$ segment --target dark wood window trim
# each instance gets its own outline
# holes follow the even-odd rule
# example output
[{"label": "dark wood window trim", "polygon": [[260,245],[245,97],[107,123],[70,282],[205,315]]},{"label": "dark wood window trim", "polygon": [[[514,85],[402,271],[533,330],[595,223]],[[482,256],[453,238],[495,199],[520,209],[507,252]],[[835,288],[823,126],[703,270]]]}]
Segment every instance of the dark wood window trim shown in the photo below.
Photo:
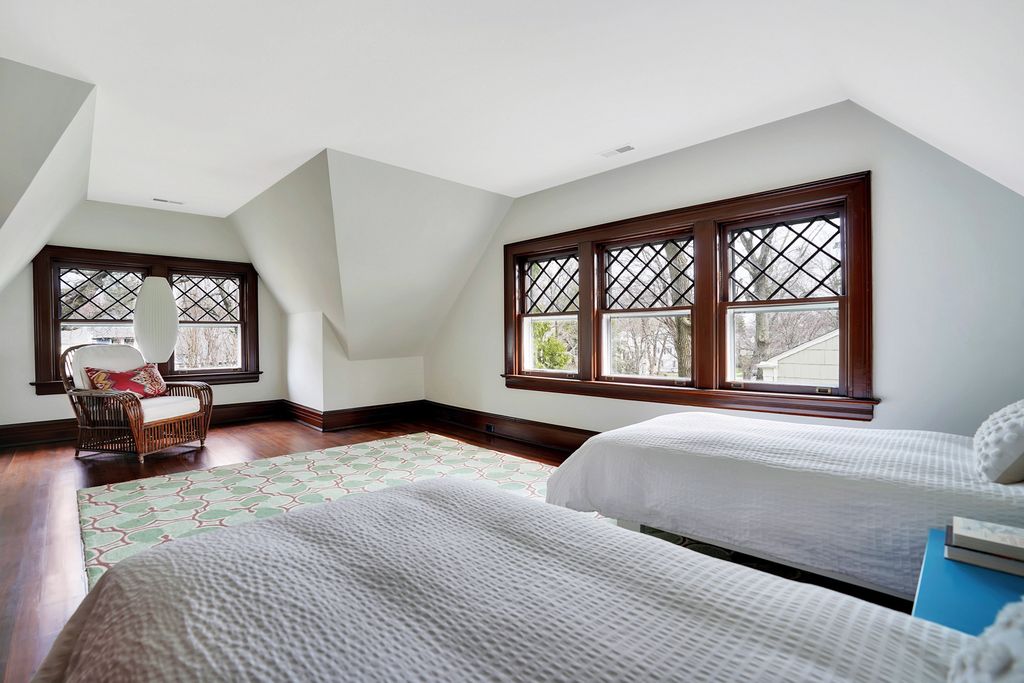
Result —
[{"label": "dark wood window trim", "polygon": [[56,274],[60,267],[68,266],[135,271],[147,276],[169,277],[180,273],[229,276],[240,279],[241,368],[237,370],[180,372],[173,369],[173,355],[167,363],[160,364],[160,370],[166,379],[179,381],[194,380],[215,384],[232,384],[258,382],[260,376],[258,336],[258,277],[253,265],[246,263],[129,253],[46,245],[33,260],[34,329],[35,341],[35,389],[38,396],[63,393],[57,366],[60,353],[59,287]]},{"label": "dark wood window trim", "polygon": [[[870,230],[870,172],[864,172],[776,190],[638,217],[505,245],[504,260],[505,383],[511,388],[707,407],[870,421],[877,399],[872,396],[871,366],[872,362]],[[828,299],[839,304],[840,330],[840,386],[829,395],[819,395],[814,388],[748,382],[737,386],[726,379],[724,330],[728,308],[743,305],[728,301],[727,260],[723,242],[728,228],[812,213],[826,208],[839,210],[842,215],[842,265],[845,288],[841,296]],[[604,276],[600,256],[608,246],[657,240],[692,235],[695,249],[692,325],[693,366],[691,382],[656,380],[631,381],[620,377],[602,379],[599,359]],[[579,371],[572,376],[560,376],[523,372],[522,365],[520,264],[528,259],[570,252],[580,254]],[[768,305],[799,303],[791,299]]]}]

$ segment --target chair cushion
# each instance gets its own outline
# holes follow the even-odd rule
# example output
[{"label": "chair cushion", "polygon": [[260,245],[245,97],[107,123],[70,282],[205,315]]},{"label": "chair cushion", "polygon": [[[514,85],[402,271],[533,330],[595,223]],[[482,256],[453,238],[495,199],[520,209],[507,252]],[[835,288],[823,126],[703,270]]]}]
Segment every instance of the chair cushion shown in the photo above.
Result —
[{"label": "chair cushion", "polygon": [[96,344],[77,349],[74,353],[72,361],[73,376],[76,387],[80,389],[88,389],[92,386],[89,378],[85,371],[85,367],[101,368],[117,372],[122,372],[134,369],[146,364],[140,351],[131,346],[118,344]]},{"label": "chair cushion", "polygon": [[139,396],[148,398],[161,396],[166,393],[167,387],[155,364],[150,363],[124,372],[116,372],[111,370],[88,367],[84,368],[93,388],[103,390],[129,391]]},{"label": "chair cushion", "polygon": [[197,398],[185,396],[160,396],[141,400],[144,422],[149,423],[194,413],[200,411],[200,403]]}]

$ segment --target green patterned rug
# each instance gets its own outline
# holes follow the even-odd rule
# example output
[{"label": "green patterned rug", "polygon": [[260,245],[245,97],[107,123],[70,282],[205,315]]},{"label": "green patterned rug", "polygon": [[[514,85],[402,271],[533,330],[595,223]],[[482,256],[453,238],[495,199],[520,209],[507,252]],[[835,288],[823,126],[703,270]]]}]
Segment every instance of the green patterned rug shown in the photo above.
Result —
[{"label": "green patterned rug", "polygon": [[554,467],[425,432],[400,437],[283,456],[78,490],[78,501],[87,577],[90,589],[108,568],[132,554],[162,543],[281,514],[302,507],[335,500],[349,494],[366,492],[440,476],[455,476],[492,482],[499,488],[530,497],[544,498],[546,482]]}]

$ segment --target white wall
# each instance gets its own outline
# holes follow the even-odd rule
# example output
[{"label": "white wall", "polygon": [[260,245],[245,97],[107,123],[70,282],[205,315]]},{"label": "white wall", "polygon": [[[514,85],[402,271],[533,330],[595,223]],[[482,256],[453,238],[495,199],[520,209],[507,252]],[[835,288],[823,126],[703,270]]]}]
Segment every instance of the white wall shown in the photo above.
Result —
[{"label": "white wall", "polygon": [[327,151],[345,322],[345,348],[351,360],[422,356],[512,202],[508,197],[333,150]]},{"label": "white wall", "polygon": [[[1024,251],[1024,198],[853,104],[845,102],[517,199],[425,356],[427,398],[470,408],[584,428],[606,430],[686,407],[507,389],[503,384],[502,244],[649,213],[865,170],[873,171],[874,392],[882,401],[870,426],[927,429],[970,434],[988,413],[1024,396],[1024,287],[1020,287],[1020,256]],[[861,423],[835,421],[850,427]]]},{"label": "white wall", "polygon": [[0,160],[0,224],[2,225],[54,147],[93,89],[92,85],[47,71],[9,60],[0,58],[0,93],[3,105],[0,109]]},{"label": "white wall", "polygon": [[96,90],[89,84],[4,59],[0,59],[0,163],[0,291],[12,279],[46,242],[53,230],[86,195],[89,173]]},{"label": "white wall", "polygon": [[424,398],[422,357],[376,357],[372,360],[350,361],[344,338],[347,312],[343,306],[333,202],[326,150],[317,155],[233,214],[229,219],[235,226],[256,267],[269,285],[278,295],[288,319],[287,399],[322,411]]},{"label": "white wall", "polygon": [[287,399],[307,407],[322,411],[325,405],[324,396],[324,371],[323,362],[324,348],[323,329],[325,325],[324,315],[318,311],[287,315]]},{"label": "white wall", "polygon": [[285,312],[290,314],[322,311],[334,327],[340,330],[343,323],[342,296],[335,240],[333,211],[326,152],[321,152],[239,209],[229,217],[257,269],[274,290]]},{"label": "white wall", "polygon": [[[51,244],[99,249],[223,260],[249,261],[247,254],[232,226],[223,219],[88,201],[80,204],[57,228],[50,240]],[[72,417],[66,396],[37,396],[29,383],[34,380],[34,354],[31,265],[21,270],[8,286],[0,291],[0,325],[4,330],[4,341],[0,350],[0,424],[16,423]],[[261,281],[259,289],[259,331],[261,379],[255,383],[213,386],[214,401],[218,404],[278,399],[285,397],[285,318],[273,295]]]}]

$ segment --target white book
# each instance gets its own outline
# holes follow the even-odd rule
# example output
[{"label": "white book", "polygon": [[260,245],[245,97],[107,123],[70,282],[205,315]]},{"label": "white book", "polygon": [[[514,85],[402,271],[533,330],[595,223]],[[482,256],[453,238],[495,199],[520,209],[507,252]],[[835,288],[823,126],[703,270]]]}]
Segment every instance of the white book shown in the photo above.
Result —
[{"label": "white book", "polygon": [[1000,556],[1024,562],[1024,528],[958,517],[954,517],[952,525],[952,545],[957,547]]}]

